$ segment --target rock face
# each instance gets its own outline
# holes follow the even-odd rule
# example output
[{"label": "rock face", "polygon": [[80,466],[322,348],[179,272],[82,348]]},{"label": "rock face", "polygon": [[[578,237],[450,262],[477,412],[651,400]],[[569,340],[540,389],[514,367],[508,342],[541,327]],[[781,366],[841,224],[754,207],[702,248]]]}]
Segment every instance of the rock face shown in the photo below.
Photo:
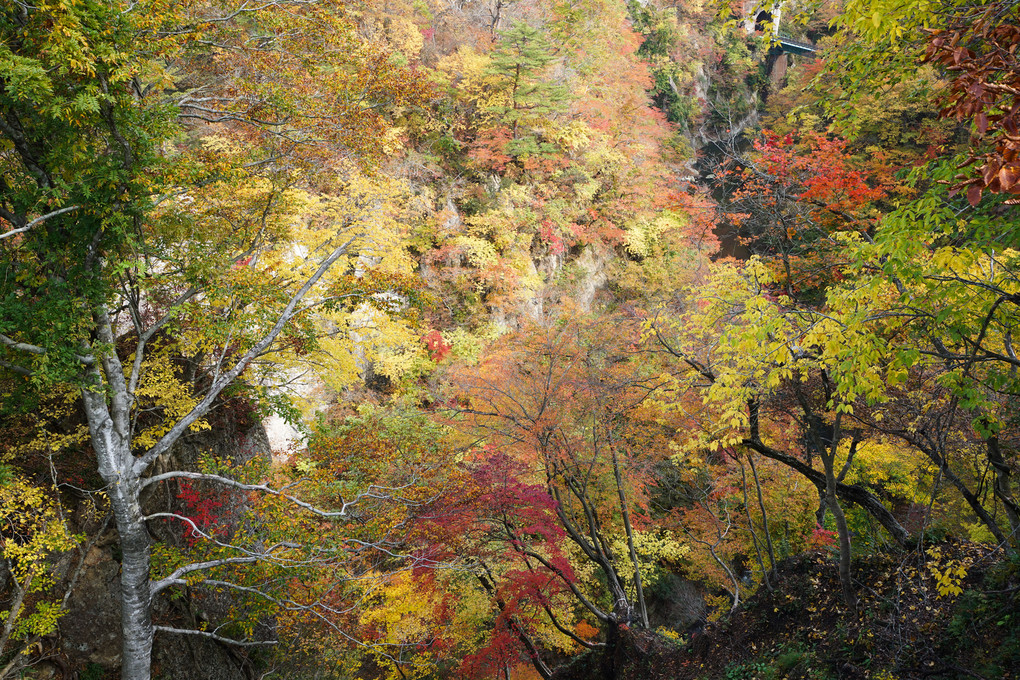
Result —
[{"label": "rock face", "polygon": [[153,679],[158,680],[247,680],[251,674],[246,671],[246,659],[220,643],[195,636],[182,635],[158,634],[153,652]]},{"label": "rock face", "polygon": [[611,257],[610,253],[597,251],[593,246],[587,246],[582,252],[575,262],[584,274],[579,281],[575,297],[575,301],[581,311],[590,312],[597,292],[605,286],[608,280],[608,267]]},{"label": "rock face", "polygon": [[114,560],[111,548],[94,546],[85,557],[83,576],[70,597],[68,613],[59,622],[59,631],[65,655],[72,666],[81,667],[93,664],[107,668],[119,667],[121,646],[119,563]]},{"label": "rock face", "polygon": [[670,574],[662,579],[648,596],[648,611],[650,623],[653,628],[663,627],[683,633],[704,623],[708,613],[704,595],[695,583],[678,575]]}]

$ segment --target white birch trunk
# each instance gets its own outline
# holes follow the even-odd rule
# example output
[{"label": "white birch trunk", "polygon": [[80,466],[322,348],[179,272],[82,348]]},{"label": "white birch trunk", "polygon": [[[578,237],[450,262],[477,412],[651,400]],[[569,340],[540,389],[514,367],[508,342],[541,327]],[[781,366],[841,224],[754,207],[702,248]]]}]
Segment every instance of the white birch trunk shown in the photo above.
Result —
[{"label": "white birch trunk", "polygon": [[151,672],[151,657],[154,635],[152,616],[152,597],[149,580],[151,542],[143,517],[138,491],[138,479],[123,482],[112,489],[110,495],[118,530],[122,555],[121,581],[123,650],[121,680],[149,680]]},{"label": "white birch trunk", "polygon": [[295,292],[271,329],[228,370],[218,375],[201,400],[190,412],[176,422],[159,441],[138,458],[132,454],[132,430],[131,419],[134,402],[133,390],[138,380],[145,344],[158,325],[139,335],[134,365],[128,379],[116,351],[116,341],[110,316],[103,307],[94,311],[95,342],[92,347],[83,347],[86,380],[81,392],[99,473],[106,485],[122,552],[121,588],[122,604],[122,680],[151,680],[151,660],[155,629],[152,618],[154,592],[150,583],[150,557],[151,541],[141,503],[143,482],[149,468],[159,456],[168,451],[191,426],[208,412],[219,393],[239,376],[247,364],[267,349],[294,315],[298,305],[311,289],[352,243],[353,238],[336,247],[320,263],[314,274]]},{"label": "white birch trunk", "polygon": [[[107,381],[97,367],[90,370],[91,384],[82,389],[85,412],[98,462],[98,471],[106,484],[122,553],[121,588],[122,610],[122,680],[150,680],[151,656],[154,634],[152,619],[152,597],[149,586],[150,554],[151,543],[140,502],[141,481],[132,469],[134,460],[130,450],[130,435],[120,423],[127,423],[130,409],[126,388],[115,379]],[[120,365],[116,359],[107,358],[107,362],[119,371]]]}]

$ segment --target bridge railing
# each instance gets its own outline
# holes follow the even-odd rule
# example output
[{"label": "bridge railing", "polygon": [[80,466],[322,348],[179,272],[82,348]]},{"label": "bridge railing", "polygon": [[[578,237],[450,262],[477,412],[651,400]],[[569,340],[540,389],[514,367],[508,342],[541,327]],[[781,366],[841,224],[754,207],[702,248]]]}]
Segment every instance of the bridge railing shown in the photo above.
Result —
[{"label": "bridge railing", "polygon": [[807,42],[796,40],[784,34],[779,33],[775,36],[775,40],[783,48],[808,53],[816,53],[820,50],[817,46]]}]

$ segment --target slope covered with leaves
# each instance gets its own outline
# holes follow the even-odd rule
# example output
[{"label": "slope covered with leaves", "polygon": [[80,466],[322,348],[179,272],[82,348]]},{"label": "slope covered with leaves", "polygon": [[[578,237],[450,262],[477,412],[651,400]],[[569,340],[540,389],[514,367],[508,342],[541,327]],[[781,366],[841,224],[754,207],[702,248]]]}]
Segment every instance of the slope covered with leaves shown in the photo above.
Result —
[{"label": "slope covered with leaves", "polygon": [[[628,652],[619,659],[615,677],[690,680],[756,680],[854,678],[1015,678],[1020,647],[1015,620],[1019,612],[1017,563],[977,544],[945,543],[907,554],[873,554],[854,563],[861,585],[861,614],[851,615],[839,598],[839,574],[830,554],[822,551],[807,552],[780,563],[770,589],[762,589],[729,618],[665,642],[651,640],[640,632],[633,632]],[[580,658],[556,673],[557,679],[598,677],[590,659]]]}]

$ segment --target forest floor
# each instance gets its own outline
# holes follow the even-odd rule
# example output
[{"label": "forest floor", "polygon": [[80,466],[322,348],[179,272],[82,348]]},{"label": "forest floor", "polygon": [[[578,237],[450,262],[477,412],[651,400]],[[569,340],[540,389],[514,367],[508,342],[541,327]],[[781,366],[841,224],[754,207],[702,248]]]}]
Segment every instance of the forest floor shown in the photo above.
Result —
[{"label": "forest floor", "polygon": [[813,552],[784,561],[771,580],[771,590],[763,588],[731,615],[676,643],[648,632],[633,632],[623,640],[610,673],[604,659],[582,657],[556,674],[557,680],[591,679],[612,675],[623,680],[816,680],[872,678],[882,680],[942,680],[955,679],[1014,680],[1020,677],[1020,561],[1008,559],[979,544],[950,543],[907,553],[871,555],[855,561],[853,574],[859,599],[856,614],[842,600],[835,558],[827,552]]}]

